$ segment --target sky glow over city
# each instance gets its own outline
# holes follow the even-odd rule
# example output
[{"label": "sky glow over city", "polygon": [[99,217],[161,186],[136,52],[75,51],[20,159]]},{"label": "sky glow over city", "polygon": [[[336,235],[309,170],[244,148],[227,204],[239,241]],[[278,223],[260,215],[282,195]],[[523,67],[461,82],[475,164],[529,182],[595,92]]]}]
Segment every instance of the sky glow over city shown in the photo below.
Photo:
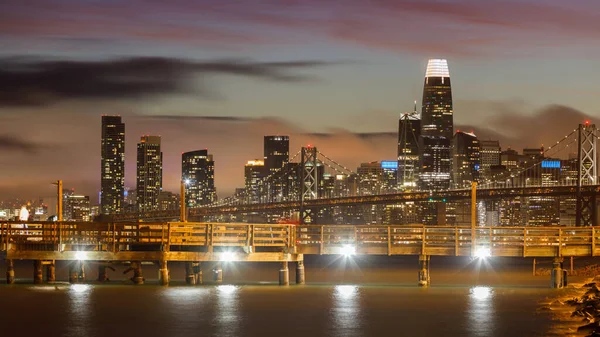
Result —
[{"label": "sky glow over city", "polygon": [[495,139],[520,151],[524,147],[547,145],[586,119],[598,121],[598,94],[596,60],[600,30],[600,3],[592,0],[560,1],[431,1],[354,0],[340,1],[156,1],[4,0],[0,5],[0,163],[0,190],[9,195],[28,197],[53,195],[52,181],[59,179],[82,194],[96,196],[100,188],[100,119],[102,114],[121,115],[126,126],[126,186],[135,187],[135,149],[141,135],[161,135],[164,156],[163,189],[177,192],[181,173],[181,152],[207,148],[214,157],[218,196],[227,196],[243,183],[244,163],[262,157],[263,135],[290,135],[290,155],[309,142],[347,167],[354,168],[363,162],[395,159],[399,114],[413,110],[413,100],[420,102],[428,58],[447,59],[452,77],[455,129],[473,130],[480,139]]}]

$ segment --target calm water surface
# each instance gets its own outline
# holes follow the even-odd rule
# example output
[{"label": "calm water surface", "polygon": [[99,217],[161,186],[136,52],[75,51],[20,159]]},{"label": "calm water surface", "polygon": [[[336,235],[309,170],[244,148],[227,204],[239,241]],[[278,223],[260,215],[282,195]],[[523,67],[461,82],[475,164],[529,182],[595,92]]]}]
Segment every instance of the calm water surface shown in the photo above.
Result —
[{"label": "calm water surface", "polygon": [[152,285],[139,286],[123,285],[73,285],[61,284],[57,286],[0,285],[0,322],[5,336],[162,336],[340,336],[545,336],[552,321],[548,313],[535,313],[539,302],[556,293],[549,289],[542,288],[476,287],[453,286],[422,289],[417,287],[334,285],[316,285],[281,287],[274,285],[232,285],[192,287],[180,286],[161,287]]}]

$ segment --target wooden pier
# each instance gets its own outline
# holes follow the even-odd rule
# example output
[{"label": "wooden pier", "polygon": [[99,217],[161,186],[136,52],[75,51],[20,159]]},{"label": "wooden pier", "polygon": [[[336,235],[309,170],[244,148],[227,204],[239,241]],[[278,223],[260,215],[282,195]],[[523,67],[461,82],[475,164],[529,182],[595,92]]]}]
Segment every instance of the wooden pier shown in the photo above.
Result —
[{"label": "wooden pier", "polygon": [[[555,257],[556,274],[562,269],[562,258],[574,256],[598,256],[600,252],[597,242],[600,232],[599,227],[474,227],[429,226],[417,225],[402,226],[396,225],[382,226],[257,224],[174,222],[159,223],[141,222],[121,223],[61,222],[0,222],[0,254],[8,263],[7,282],[14,281],[13,260],[33,260],[35,269],[34,282],[41,282],[42,265],[53,266],[56,260],[78,261],[83,260],[118,263],[131,263],[135,282],[142,283],[141,262],[151,261],[161,265],[161,284],[168,284],[168,261],[186,261],[190,267],[186,279],[198,280],[198,265],[204,261],[281,262],[280,284],[289,284],[288,262],[297,262],[297,282],[304,283],[304,254],[371,255],[420,255],[421,270],[418,284],[429,285],[429,260],[431,256],[460,256]],[[218,282],[222,280],[222,271],[217,267],[212,278]],[[81,271],[74,270],[71,281],[79,279]]]}]

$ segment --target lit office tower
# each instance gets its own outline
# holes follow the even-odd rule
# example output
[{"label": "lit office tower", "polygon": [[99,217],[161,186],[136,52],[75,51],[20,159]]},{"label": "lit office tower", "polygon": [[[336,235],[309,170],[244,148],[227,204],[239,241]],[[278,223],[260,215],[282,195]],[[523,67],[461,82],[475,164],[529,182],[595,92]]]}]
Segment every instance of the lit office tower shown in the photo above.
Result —
[{"label": "lit office tower", "polygon": [[421,148],[421,168],[419,185],[422,190],[441,190],[450,188],[451,160],[451,155],[450,151],[453,134],[453,110],[451,86],[447,61],[443,59],[430,59],[427,66],[425,78],[422,105],[420,148]]},{"label": "lit office tower", "polygon": [[125,126],[122,122],[120,116],[108,116],[104,115],[102,118],[101,143],[101,193],[100,198],[101,210],[103,214],[118,213],[122,211],[124,206],[124,178],[125,164],[124,160],[125,152]]},{"label": "lit office tower", "polygon": [[500,144],[498,140],[480,140],[481,152],[481,168],[482,178],[486,180],[493,178],[492,169],[493,166],[501,165],[501,149]]},{"label": "lit office tower", "polygon": [[188,207],[192,207],[200,205],[206,205],[216,201],[216,192],[214,182],[214,163],[212,155],[206,150],[200,150],[188,152],[182,154],[182,180],[186,182],[185,199]]},{"label": "lit office tower", "polygon": [[419,138],[421,130],[421,122],[420,117],[416,110],[416,100],[415,107],[413,112],[408,113],[404,113],[400,116],[398,134],[397,170],[398,188],[402,191],[408,191],[416,188],[418,178],[419,158]]},{"label": "lit office tower", "polygon": [[262,183],[264,176],[265,171],[264,166],[264,160],[249,160],[245,166],[244,176],[245,178],[245,198],[247,203],[261,203],[264,190]]},{"label": "lit office tower", "polygon": [[140,141],[137,145],[137,175],[136,186],[138,210],[142,212],[146,211],[159,210],[159,205],[158,200],[160,192],[162,188],[162,154],[160,146],[161,140],[160,136],[142,136]]},{"label": "lit office tower", "polygon": [[280,201],[284,200],[286,192],[284,176],[286,172],[282,172],[282,170],[286,170],[286,166],[289,160],[289,136],[264,136],[264,168],[266,176],[272,175],[271,179],[267,182],[268,190],[268,201]]},{"label": "lit office tower", "polygon": [[473,133],[469,133],[457,131],[454,136],[452,152],[453,165],[453,181],[454,187],[458,189],[467,188],[471,188],[471,183],[479,181],[480,157],[480,148],[479,141]]}]

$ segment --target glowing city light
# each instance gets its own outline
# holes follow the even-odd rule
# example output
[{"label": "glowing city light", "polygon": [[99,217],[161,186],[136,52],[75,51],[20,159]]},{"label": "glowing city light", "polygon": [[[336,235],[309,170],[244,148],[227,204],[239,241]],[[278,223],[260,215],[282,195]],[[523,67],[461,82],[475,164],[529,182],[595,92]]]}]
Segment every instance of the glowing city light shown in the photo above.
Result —
[{"label": "glowing city light", "polygon": [[356,247],[352,245],[345,245],[341,247],[340,252],[343,255],[347,257],[351,256],[356,254]]},{"label": "glowing city light", "polygon": [[234,261],[236,257],[234,252],[223,252],[221,255],[220,260],[223,262],[229,262]]},{"label": "glowing city light", "polygon": [[490,248],[482,247],[481,247],[477,249],[475,253],[475,257],[482,259],[489,257],[491,257],[491,252]]},{"label": "glowing city light", "polygon": [[474,299],[479,300],[484,300],[490,298],[492,294],[492,290],[490,287],[478,286],[470,289],[470,294]]},{"label": "glowing city light", "polygon": [[75,258],[79,261],[85,261],[87,258],[87,252],[83,251],[77,251],[75,255]]}]

